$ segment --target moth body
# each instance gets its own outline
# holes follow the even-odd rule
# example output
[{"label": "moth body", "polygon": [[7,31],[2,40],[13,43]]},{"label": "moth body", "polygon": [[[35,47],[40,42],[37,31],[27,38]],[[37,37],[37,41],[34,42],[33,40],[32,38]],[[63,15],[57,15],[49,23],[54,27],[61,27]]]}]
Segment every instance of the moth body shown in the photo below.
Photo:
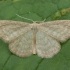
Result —
[{"label": "moth body", "polygon": [[38,28],[37,30],[37,25],[39,24],[35,23],[31,25],[33,27],[31,29],[33,33],[33,45],[32,50],[33,54],[36,54],[37,50],[36,49],[36,35]]}]

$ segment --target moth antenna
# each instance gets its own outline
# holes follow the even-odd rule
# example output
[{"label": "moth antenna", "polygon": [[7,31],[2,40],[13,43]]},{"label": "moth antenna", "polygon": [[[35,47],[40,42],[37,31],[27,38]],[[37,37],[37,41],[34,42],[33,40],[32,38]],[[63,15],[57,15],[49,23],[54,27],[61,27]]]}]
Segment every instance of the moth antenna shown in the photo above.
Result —
[{"label": "moth antenna", "polygon": [[41,22],[45,22],[46,18],[45,19]]},{"label": "moth antenna", "polygon": [[23,18],[29,20],[33,22],[36,22],[31,19],[26,18],[21,16],[17,14],[16,14],[18,17]]},{"label": "moth antenna", "polygon": [[46,19],[42,20],[44,21],[33,21],[36,22],[45,22]]},{"label": "moth antenna", "polygon": [[39,22],[43,22],[47,19],[45,19],[42,21],[34,21],[31,19],[26,18],[21,16],[17,14],[16,14],[18,17],[26,19],[32,21],[34,23]]}]

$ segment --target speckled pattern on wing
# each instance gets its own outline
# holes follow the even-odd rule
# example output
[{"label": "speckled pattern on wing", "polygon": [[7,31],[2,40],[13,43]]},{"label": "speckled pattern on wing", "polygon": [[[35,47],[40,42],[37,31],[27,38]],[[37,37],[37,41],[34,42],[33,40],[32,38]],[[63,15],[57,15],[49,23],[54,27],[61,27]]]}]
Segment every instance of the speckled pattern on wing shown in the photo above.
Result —
[{"label": "speckled pattern on wing", "polygon": [[36,43],[37,53],[40,57],[45,58],[50,58],[59,52],[61,47],[60,48],[60,44],[54,39],[43,32],[39,30],[38,30],[36,39]]},{"label": "speckled pattern on wing", "polygon": [[26,30],[28,29],[29,30],[27,26],[28,26],[28,24],[23,22],[13,21],[7,20],[9,21],[5,20],[0,20],[0,36],[3,40],[4,39],[5,42],[9,42],[18,37]]},{"label": "speckled pattern on wing", "polygon": [[54,21],[42,23],[40,29],[50,36],[56,39],[60,42],[65,42],[69,37],[70,39],[70,20],[56,20],[58,21]]},{"label": "speckled pattern on wing", "polygon": [[32,53],[32,48],[33,44],[32,41],[33,43],[32,36],[32,31],[30,29],[29,31],[22,35],[11,43],[10,43],[9,47],[10,51],[17,55],[21,57],[26,57],[31,55]]}]

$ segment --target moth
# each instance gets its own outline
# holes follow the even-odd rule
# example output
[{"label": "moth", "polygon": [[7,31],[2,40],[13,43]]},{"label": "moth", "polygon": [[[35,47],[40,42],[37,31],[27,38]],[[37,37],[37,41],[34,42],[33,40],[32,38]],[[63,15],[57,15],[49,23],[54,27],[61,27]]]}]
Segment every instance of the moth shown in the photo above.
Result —
[{"label": "moth", "polygon": [[60,42],[62,43],[66,41],[66,40],[70,38],[70,20],[58,20],[54,21],[44,22],[37,24],[35,21],[33,24],[29,24],[29,23],[17,21],[7,20],[0,20],[0,38],[2,38],[5,42],[9,43],[9,48],[12,53],[15,54],[20,57],[27,57],[33,54],[37,54],[39,56],[43,58],[50,58],[57,54],[59,52],[61,48]]}]

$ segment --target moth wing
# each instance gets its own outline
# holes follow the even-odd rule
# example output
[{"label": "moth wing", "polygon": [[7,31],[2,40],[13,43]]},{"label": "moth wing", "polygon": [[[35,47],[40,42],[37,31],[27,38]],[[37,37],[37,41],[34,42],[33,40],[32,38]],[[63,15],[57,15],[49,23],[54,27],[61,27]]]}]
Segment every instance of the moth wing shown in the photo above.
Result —
[{"label": "moth wing", "polygon": [[51,58],[52,57],[60,51],[60,47],[61,48],[59,43],[53,38],[46,34],[40,30],[38,30],[36,37],[36,47],[38,56],[42,57],[43,58]]},{"label": "moth wing", "polygon": [[20,57],[26,57],[31,55],[32,54],[32,50],[33,42],[32,44],[33,40],[32,38],[33,34],[32,36],[32,31],[30,30],[28,31],[15,40],[9,44],[9,47],[10,51]]},{"label": "moth wing", "polygon": [[27,27],[29,26],[29,24],[22,22],[17,21],[5,20],[0,20],[0,38],[4,39],[5,42],[9,42],[20,36],[25,30],[29,30],[31,28]]},{"label": "moth wing", "polygon": [[70,38],[70,20],[56,20],[58,21],[45,22],[40,25],[39,29],[40,29],[46,33],[47,34],[54,38],[60,42],[64,42],[68,39]]}]

